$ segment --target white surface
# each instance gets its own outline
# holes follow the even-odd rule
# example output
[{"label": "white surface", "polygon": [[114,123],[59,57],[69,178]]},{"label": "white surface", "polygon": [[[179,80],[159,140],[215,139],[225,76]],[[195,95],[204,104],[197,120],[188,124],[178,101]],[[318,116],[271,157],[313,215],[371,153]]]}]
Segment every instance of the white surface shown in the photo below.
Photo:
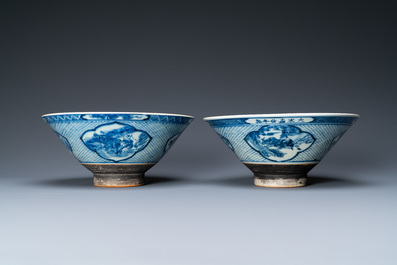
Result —
[{"label": "white surface", "polygon": [[247,118],[253,118],[272,117],[276,117],[274,118],[281,117],[304,117],[333,116],[346,116],[355,117],[359,118],[360,116],[358,114],[346,113],[282,113],[278,114],[277,113],[273,114],[252,114],[232,115],[227,115],[217,116],[205,117],[204,119],[205,121],[209,120],[226,119]]},{"label": "white surface", "polygon": [[59,113],[53,113],[42,115],[42,117],[48,116],[61,115],[69,115],[92,114],[124,114],[143,115],[153,115],[176,116],[180,116],[185,117],[194,118],[193,116],[180,114],[159,113],[143,112],[61,112]]},{"label": "white surface", "polygon": [[[139,187],[114,189],[92,187],[90,173],[79,167],[60,173],[53,174],[47,173],[4,179],[0,188],[0,210],[2,214],[0,230],[0,260],[3,265],[28,264],[71,264],[75,265],[142,264],[212,265],[227,264],[231,265],[260,264],[361,264],[392,264],[397,258],[397,232],[395,226],[397,220],[396,195],[397,181],[392,177],[396,172],[382,173],[350,171],[337,166],[329,172],[313,172],[310,176],[318,182],[303,188],[281,189],[254,187],[251,173],[246,169],[236,165],[235,167],[206,169],[184,177],[178,174],[173,178]],[[159,176],[159,172],[173,172],[172,168],[158,165],[157,169],[149,171],[148,176]]]}]

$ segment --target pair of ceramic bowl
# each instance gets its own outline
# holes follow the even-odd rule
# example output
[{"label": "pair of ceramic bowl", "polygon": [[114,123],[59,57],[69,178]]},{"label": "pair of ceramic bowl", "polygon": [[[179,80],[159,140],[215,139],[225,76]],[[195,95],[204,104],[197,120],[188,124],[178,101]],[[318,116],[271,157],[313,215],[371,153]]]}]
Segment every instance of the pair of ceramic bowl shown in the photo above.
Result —
[{"label": "pair of ceramic bowl", "polygon": [[[94,185],[102,187],[128,187],[144,185],[144,173],[155,165],[172,146],[189,124],[193,121],[194,117],[186,115],[157,113],[117,112],[71,112],[42,115],[44,119],[79,162],[94,174]],[[359,117],[359,115],[344,113],[295,113],[289,114],[230,115],[204,118],[225,143],[254,174],[254,184],[263,187],[300,187],[306,185],[308,172],[321,161],[324,156],[328,152]]]}]

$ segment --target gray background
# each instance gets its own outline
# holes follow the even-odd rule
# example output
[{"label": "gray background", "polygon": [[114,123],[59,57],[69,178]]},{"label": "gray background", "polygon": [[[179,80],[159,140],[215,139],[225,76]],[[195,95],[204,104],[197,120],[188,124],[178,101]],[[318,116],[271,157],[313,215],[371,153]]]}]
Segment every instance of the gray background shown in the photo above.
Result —
[{"label": "gray background", "polygon": [[[397,261],[397,191],[395,157],[397,125],[394,118],[396,111],[396,5],[394,1],[315,1],[311,2],[261,1],[114,1],[76,2],[2,1],[0,11],[1,47],[1,99],[0,257],[0,264],[174,264],[392,264]],[[93,187],[91,173],[79,164],[40,118],[42,114],[63,111],[139,111],[190,114],[197,117],[170,151],[147,175],[148,185],[136,188],[108,189]],[[283,112],[351,112],[361,114],[360,119],[316,168],[311,171],[309,187],[296,189],[267,189],[253,186],[252,173],[244,167],[201,118],[213,115]]]}]

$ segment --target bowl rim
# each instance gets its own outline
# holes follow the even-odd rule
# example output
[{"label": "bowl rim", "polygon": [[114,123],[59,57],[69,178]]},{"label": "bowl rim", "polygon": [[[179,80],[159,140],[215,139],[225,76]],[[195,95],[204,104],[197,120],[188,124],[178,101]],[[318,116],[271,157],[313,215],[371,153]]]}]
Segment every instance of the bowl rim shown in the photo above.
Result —
[{"label": "bowl rim", "polygon": [[181,114],[164,113],[140,112],[60,112],[56,113],[50,113],[42,115],[43,119],[45,117],[51,116],[62,115],[74,115],[93,114],[121,114],[126,115],[124,114],[130,115],[128,114],[139,115],[150,115],[169,116],[174,116],[185,117],[194,119],[194,116]]},{"label": "bowl rim", "polygon": [[247,114],[233,115],[211,116],[203,118],[204,121],[216,120],[227,119],[231,119],[252,118],[269,118],[290,117],[299,117],[304,116],[304,117],[308,116],[313,117],[313,116],[317,117],[322,116],[333,116],[352,117],[360,118],[360,115],[352,113],[274,113],[272,114]]}]

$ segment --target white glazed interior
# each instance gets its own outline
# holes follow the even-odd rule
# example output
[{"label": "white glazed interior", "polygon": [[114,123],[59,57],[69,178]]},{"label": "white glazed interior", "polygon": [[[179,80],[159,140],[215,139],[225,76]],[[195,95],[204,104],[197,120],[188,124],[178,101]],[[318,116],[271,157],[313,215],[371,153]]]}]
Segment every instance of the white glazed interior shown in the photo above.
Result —
[{"label": "white glazed interior", "polygon": [[213,120],[226,119],[232,119],[247,118],[278,117],[299,117],[306,116],[310,117],[327,116],[337,116],[350,117],[354,117],[359,118],[359,114],[347,113],[284,113],[276,114],[278,113],[274,114],[251,114],[233,115],[213,116],[204,118],[205,121]]},{"label": "white glazed interior", "polygon": [[41,116],[44,117],[48,116],[65,115],[71,115],[90,114],[124,114],[143,115],[154,115],[171,116],[175,116],[193,118],[194,120],[194,117],[189,115],[177,114],[163,113],[159,113],[141,112],[62,112],[58,113],[51,113],[43,115]]}]

